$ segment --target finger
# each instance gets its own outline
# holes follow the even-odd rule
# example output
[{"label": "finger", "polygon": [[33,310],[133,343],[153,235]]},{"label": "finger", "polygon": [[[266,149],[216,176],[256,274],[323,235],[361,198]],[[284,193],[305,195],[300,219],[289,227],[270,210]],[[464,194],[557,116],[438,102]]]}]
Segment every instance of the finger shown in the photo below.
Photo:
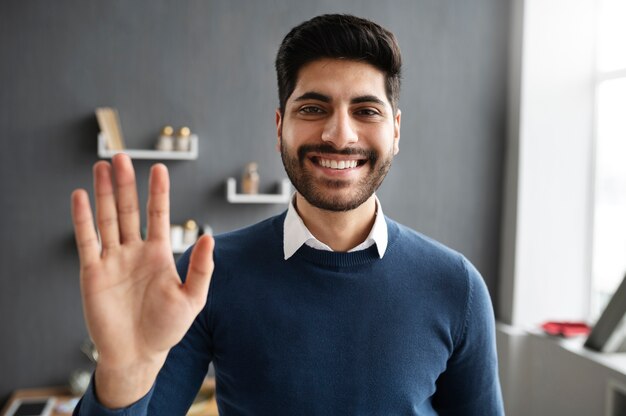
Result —
[{"label": "finger", "polygon": [[117,210],[119,225],[119,230],[122,243],[127,242],[137,241],[141,239],[140,228],[140,217],[136,183],[135,174],[130,157],[125,154],[118,154],[113,157],[112,161],[117,192]]},{"label": "finger", "polygon": [[198,239],[194,247],[191,255],[190,262],[184,286],[185,291],[192,301],[196,306],[198,310],[205,306],[212,274],[214,269],[213,255],[214,239],[208,235],[204,235]]},{"label": "finger", "polygon": [[170,226],[169,213],[169,178],[166,166],[162,164],[157,164],[152,167],[150,176],[149,195],[147,209],[148,214],[147,225],[147,239],[154,241],[170,241],[169,230]]},{"label": "finger", "polygon": [[100,250],[98,240],[93,221],[93,217],[87,192],[81,188],[73,192],[71,197],[72,217],[80,262],[82,267],[88,267],[97,262],[100,257]]},{"label": "finger", "polygon": [[112,169],[110,163],[101,161],[94,165],[94,181],[96,204],[96,213],[97,223],[101,238],[103,250],[115,248],[119,245],[119,229],[116,205],[112,180]]}]

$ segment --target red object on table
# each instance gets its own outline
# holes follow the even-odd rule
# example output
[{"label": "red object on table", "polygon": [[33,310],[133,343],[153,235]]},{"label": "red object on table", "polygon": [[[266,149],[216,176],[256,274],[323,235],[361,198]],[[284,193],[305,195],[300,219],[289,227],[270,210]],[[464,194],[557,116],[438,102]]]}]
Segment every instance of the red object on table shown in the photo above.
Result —
[{"label": "red object on table", "polygon": [[543,324],[542,328],[547,334],[552,335],[556,335],[566,337],[571,337],[581,335],[588,335],[591,330],[590,326],[583,322],[557,321],[548,321]]}]

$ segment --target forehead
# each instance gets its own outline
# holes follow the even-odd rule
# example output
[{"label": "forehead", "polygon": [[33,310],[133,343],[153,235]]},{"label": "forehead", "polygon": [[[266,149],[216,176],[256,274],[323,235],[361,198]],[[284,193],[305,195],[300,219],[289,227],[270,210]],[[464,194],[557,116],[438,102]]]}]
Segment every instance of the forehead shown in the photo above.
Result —
[{"label": "forehead", "polygon": [[385,92],[385,78],[382,71],[370,64],[351,60],[325,58],[310,62],[300,68],[295,88],[288,101],[308,92],[316,92],[328,96],[333,99],[349,99],[359,96],[373,95],[390,105]]}]

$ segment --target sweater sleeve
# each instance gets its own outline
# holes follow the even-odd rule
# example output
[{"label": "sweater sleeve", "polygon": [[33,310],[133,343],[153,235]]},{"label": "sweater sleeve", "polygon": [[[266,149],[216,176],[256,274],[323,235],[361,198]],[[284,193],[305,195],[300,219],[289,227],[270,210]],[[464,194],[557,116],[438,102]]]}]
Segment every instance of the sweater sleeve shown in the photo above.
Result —
[{"label": "sweater sleeve", "polygon": [[[97,399],[93,383],[93,378],[85,394],[74,411],[74,416],[87,415],[92,416],[156,416],[185,415],[191,405],[206,375],[211,358],[211,349],[206,320],[208,307],[205,307],[195,320],[181,342],[172,348],[169,353],[166,361],[149,393],[135,403],[125,408],[117,409],[108,409],[101,405]],[[177,264],[179,274],[184,282],[188,266],[190,249],[180,259]]]},{"label": "sweater sleeve", "polygon": [[455,340],[454,350],[448,361],[446,370],[440,376],[437,382],[437,391],[433,399],[433,405],[440,415],[504,415],[503,405],[497,368],[497,356],[495,340],[495,321],[493,313],[493,309],[485,283],[479,273],[467,260],[463,259],[465,270],[467,274],[467,295],[464,321],[460,331]]},{"label": "sweater sleeve", "polygon": [[142,399],[127,407],[118,409],[110,409],[103,406],[97,399],[95,393],[94,378],[93,376],[84,395],[74,410],[73,416],[85,415],[94,416],[141,416],[147,414],[147,408],[154,390],[154,386]]}]

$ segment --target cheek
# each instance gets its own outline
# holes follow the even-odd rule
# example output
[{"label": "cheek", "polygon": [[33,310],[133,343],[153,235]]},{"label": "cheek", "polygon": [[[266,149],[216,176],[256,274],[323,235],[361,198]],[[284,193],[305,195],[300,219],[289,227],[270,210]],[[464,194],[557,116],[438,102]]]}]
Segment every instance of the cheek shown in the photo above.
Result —
[{"label": "cheek", "polygon": [[283,136],[279,140],[277,146],[278,151],[281,155],[285,155],[292,158],[296,151],[297,147],[293,142],[288,139],[287,133],[283,130]]},{"label": "cheek", "polygon": [[360,144],[365,147],[370,147],[382,153],[387,153],[391,152],[395,155],[398,151],[398,142],[395,138],[392,130],[386,127],[382,128],[372,129],[363,133],[360,137]]},{"label": "cheek", "polygon": [[295,118],[288,118],[284,120],[282,127],[282,137],[290,142],[304,142],[321,138],[324,128],[324,123],[318,121],[302,120]]}]

